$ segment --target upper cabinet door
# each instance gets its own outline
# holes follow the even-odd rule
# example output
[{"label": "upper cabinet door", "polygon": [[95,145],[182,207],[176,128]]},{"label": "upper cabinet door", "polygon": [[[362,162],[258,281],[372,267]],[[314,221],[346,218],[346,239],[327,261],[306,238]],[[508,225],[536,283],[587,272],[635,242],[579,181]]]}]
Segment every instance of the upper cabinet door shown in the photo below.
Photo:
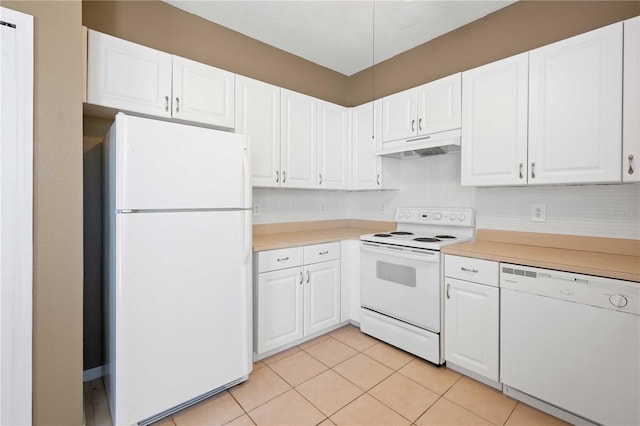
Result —
[{"label": "upper cabinet door", "polygon": [[[376,154],[380,144],[380,136],[376,123],[375,118],[380,118],[381,106],[381,101],[375,101],[359,106],[352,109],[352,150],[351,189],[356,190],[377,189],[381,189],[381,174],[382,158]],[[373,113],[378,112],[377,116]]]},{"label": "upper cabinet door", "polygon": [[280,160],[280,88],[263,82],[240,76],[236,76],[236,132],[248,135],[250,140],[250,146],[252,174],[252,186],[267,187],[279,187],[281,179]]},{"label": "upper cabinet door", "polygon": [[622,98],[622,23],[618,23],[530,51],[529,140],[529,184],[558,183],[586,183],[621,182]]},{"label": "upper cabinet door", "polygon": [[317,128],[317,100],[312,97],[281,88],[281,183],[282,187],[301,188],[313,188],[317,187]]},{"label": "upper cabinet door", "polygon": [[235,77],[233,73],[177,56],[173,56],[173,117],[228,128],[234,128],[234,81]]},{"label": "upper cabinet door", "polygon": [[623,99],[623,143],[622,174],[624,182],[640,182],[640,172],[637,168],[640,164],[640,52],[640,17],[635,17],[624,22],[624,66]]},{"label": "upper cabinet door", "polygon": [[87,103],[124,110],[166,117],[171,117],[172,58],[170,54],[146,47],[101,33],[89,30],[88,51],[88,72]]},{"label": "upper cabinet door", "polygon": [[467,71],[462,74],[463,97],[462,110],[461,184],[477,186],[498,185],[515,185],[527,183],[527,119],[528,53],[524,53]]},{"label": "upper cabinet door", "polygon": [[417,89],[413,88],[383,98],[382,103],[383,114],[382,123],[383,127],[382,134],[382,140],[383,142],[409,138],[417,135]]},{"label": "upper cabinet door", "polygon": [[349,143],[348,132],[348,108],[322,101],[318,101],[318,187],[326,189],[347,189],[348,179],[348,147]]},{"label": "upper cabinet door", "polygon": [[418,135],[425,135],[460,128],[461,124],[461,72],[453,75],[431,82],[417,88],[417,127]]}]

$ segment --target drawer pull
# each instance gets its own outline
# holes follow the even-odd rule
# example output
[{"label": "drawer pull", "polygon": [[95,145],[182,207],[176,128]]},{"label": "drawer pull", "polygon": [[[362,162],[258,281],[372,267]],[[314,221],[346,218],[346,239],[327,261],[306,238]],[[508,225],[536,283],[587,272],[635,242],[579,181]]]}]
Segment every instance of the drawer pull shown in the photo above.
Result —
[{"label": "drawer pull", "polygon": [[328,249],[327,251],[323,251],[319,252],[319,255],[325,255],[329,253]]},{"label": "drawer pull", "polygon": [[460,268],[460,269],[465,272],[478,273],[478,270],[476,269],[471,269],[463,267]]},{"label": "drawer pull", "polygon": [[446,294],[447,299],[450,299],[450,286],[452,286],[448,283],[447,285]]},{"label": "drawer pull", "polygon": [[286,257],[282,258],[277,258],[277,261],[280,262],[289,260],[289,257]]}]

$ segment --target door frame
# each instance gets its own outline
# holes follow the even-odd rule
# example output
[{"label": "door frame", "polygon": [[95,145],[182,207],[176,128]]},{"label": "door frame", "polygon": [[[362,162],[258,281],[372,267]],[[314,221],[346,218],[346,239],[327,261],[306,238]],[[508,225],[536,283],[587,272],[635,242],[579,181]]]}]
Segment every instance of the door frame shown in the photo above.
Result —
[{"label": "door frame", "polygon": [[11,250],[19,261],[2,264],[0,256],[0,270],[5,271],[9,268],[13,279],[2,281],[0,287],[0,300],[7,295],[11,295],[14,303],[4,303],[0,313],[2,322],[9,321],[11,326],[0,331],[0,355],[3,367],[0,377],[0,424],[32,424],[32,345],[33,301],[33,110],[34,56],[33,17],[4,7],[0,7],[0,21],[15,25],[16,33],[17,98],[17,117],[16,128],[18,136],[15,141],[2,141],[2,145],[10,142],[16,143],[17,165],[16,185],[4,188],[7,193],[1,193],[3,202],[10,202],[13,207],[0,223],[3,227],[9,225],[14,229],[16,238],[5,238],[5,234],[0,234],[2,250]]}]

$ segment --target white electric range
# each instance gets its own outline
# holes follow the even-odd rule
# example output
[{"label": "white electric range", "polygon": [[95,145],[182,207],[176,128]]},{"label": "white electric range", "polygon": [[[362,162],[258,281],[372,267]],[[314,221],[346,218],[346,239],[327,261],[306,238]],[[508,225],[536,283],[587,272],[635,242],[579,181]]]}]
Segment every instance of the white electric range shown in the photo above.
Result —
[{"label": "white electric range", "polygon": [[443,319],[443,266],[440,249],[448,245],[471,240],[475,233],[474,211],[470,209],[408,207],[397,209],[395,217],[397,228],[395,232],[361,235],[361,331],[438,365],[443,363],[444,350],[442,343],[441,326]]}]

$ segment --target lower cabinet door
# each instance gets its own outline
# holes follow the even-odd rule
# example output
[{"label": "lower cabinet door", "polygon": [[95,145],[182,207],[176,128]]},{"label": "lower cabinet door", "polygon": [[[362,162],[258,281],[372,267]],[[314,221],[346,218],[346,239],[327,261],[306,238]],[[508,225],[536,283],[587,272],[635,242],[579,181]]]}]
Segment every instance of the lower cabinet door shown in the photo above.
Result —
[{"label": "lower cabinet door", "polygon": [[304,335],[310,335],[339,323],[341,311],[340,306],[340,260],[334,260],[305,266],[304,301]]},{"label": "lower cabinet door", "polygon": [[258,307],[257,311],[258,323],[257,353],[263,353],[276,348],[303,337],[303,267],[298,267],[258,274]]},{"label": "lower cabinet door", "polygon": [[445,360],[478,374],[495,381],[499,380],[499,289],[495,287],[447,278],[445,278]]}]

